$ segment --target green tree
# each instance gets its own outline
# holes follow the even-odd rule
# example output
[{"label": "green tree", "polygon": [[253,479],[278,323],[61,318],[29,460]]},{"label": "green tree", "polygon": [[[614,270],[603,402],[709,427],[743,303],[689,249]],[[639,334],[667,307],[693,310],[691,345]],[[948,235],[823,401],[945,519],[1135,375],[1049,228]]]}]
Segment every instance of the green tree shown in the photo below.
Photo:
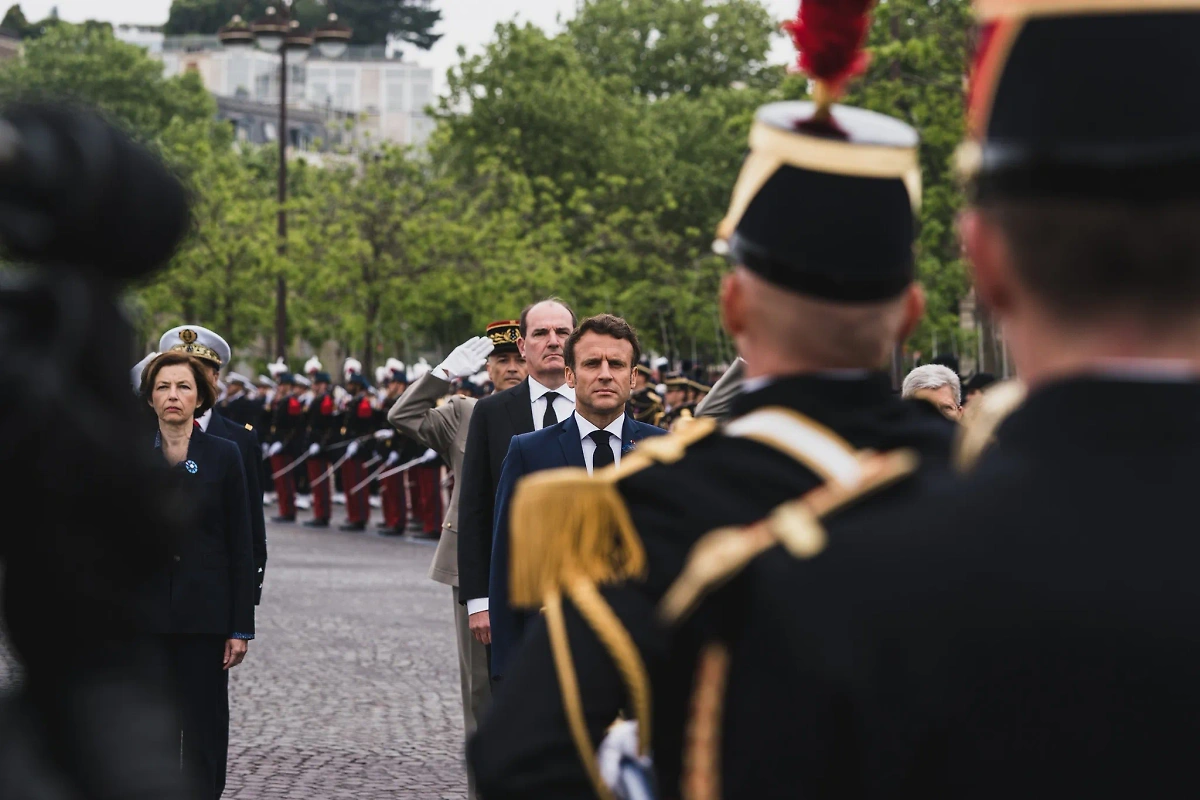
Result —
[{"label": "green tree", "polygon": [[14,4],[8,9],[0,23],[0,27],[14,34],[19,38],[23,39],[28,37],[32,27],[26,18],[19,4]]},{"label": "green tree", "polygon": [[163,77],[161,65],[147,55],[142,48],[116,40],[110,28],[62,23],[48,29],[44,35],[26,44],[24,58],[9,60],[0,65],[0,102],[31,98],[41,100],[52,98],[85,103],[98,108],[147,141],[155,141],[176,118],[190,124],[210,125],[216,110],[215,103],[194,73],[169,79]]},{"label": "green tree", "polygon": [[777,30],[776,22],[759,0],[585,0],[567,27],[568,36],[581,55],[583,63],[594,76],[628,76],[636,93],[657,98],[679,93],[697,95],[708,87],[728,87],[738,84],[764,85],[777,82],[782,70],[766,64],[771,35]]},{"label": "green tree", "polygon": [[959,332],[958,306],[969,285],[955,225],[963,197],[953,172],[953,155],[963,138],[965,117],[963,83],[972,18],[969,0],[891,0],[876,6],[868,43],[873,58],[865,76],[852,83],[845,101],[904,119],[919,131],[921,138],[921,163],[924,189],[916,254],[918,274],[929,296],[927,316],[913,341],[915,347],[932,355],[935,336],[940,350],[948,351]]}]

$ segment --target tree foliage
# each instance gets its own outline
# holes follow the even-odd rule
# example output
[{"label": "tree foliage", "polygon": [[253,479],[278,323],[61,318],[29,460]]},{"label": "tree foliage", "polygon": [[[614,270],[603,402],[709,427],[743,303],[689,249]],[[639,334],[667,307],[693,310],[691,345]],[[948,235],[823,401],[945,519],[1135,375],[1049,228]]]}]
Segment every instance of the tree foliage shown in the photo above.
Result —
[{"label": "tree foliage", "polygon": [[[261,363],[272,348],[275,278],[287,278],[290,332],[313,346],[335,341],[340,355],[356,355],[368,366],[388,356],[435,358],[494,319],[511,317],[532,298],[562,294],[582,315],[610,311],[631,319],[647,348],[681,359],[727,360],[733,353],[720,327],[716,299],[725,264],[710,247],[740,168],[754,111],[762,103],[804,96],[806,81],[765,62],[774,26],[758,0],[584,0],[575,19],[558,35],[513,22],[500,24],[488,46],[451,69],[432,140],[420,151],[374,146],[350,156],[326,156],[319,165],[298,157],[290,162],[287,253],[276,253],[274,189],[278,165],[273,148],[232,147],[228,128],[213,119],[214,105],[193,77],[164,80],[158,65],[138,49],[115,41],[108,30],[56,24],[27,45],[25,60],[0,67],[0,96],[58,93],[94,102],[161,149],[196,192],[194,231],[167,270],[139,290],[135,306],[146,341],[183,320],[213,325],[233,342],[242,361],[252,346]],[[925,189],[917,254],[918,270],[930,296],[930,315],[917,337],[921,348],[951,339],[966,281],[953,226],[961,198],[949,165],[962,133],[962,77],[969,20],[967,0],[889,0],[878,5],[870,36],[871,66],[851,87],[846,101],[898,116],[920,129]],[[177,23],[186,10],[216,5],[219,0],[176,0]]]},{"label": "tree foliage", "polygon": [[[292,10],[293,17],[310,30],[323,24],[331,10],[336,11],[340,21],[351,26],[353,30],[352,44],[384,45],[390,36],[427,51],[442,35],[433,31],[441,19],[441,13],[430,0],[339,0],[335,4],[323,0],[295,0]],[[237,13],[250,23],[264,15],[268,7],[279,7],[280,0],[173,0],[164,32],[171,35],[192,34],[214,34]]]}]

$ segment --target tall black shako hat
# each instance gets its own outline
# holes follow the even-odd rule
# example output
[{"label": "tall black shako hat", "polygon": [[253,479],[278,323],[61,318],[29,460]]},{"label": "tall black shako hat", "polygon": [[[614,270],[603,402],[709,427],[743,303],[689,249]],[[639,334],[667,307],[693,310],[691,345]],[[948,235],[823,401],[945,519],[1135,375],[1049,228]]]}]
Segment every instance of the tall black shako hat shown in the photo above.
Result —
[{"label": "tall black shako hat", "polygon": [[874,302],[898,296],[913,280],[914,210],[919,206],[921,189],[917,131],[899,120],[866,110],[834,104],[846,81],[865,67],[867,57],[861,48],[868,32],[870,0],[802,0],[797,19],[785,24],[800,52],[798,67],[813,80],[815,101],[774,103],[759,109],[749,137],[750,150],[734,190],[729,211],[719,227],[714,249],[777,285],[802,294],[840,302]]},{"label": "tall black shako hat", "polygon": [[960,149],[959,162],[974,202],[1060,198],[1149,202],[1200,197],[1200,105],[1187,99],[1188,87],[1200,84],[1200,3],[1196,0],[975,0],[981,26],[968,103],[968,142]]}]

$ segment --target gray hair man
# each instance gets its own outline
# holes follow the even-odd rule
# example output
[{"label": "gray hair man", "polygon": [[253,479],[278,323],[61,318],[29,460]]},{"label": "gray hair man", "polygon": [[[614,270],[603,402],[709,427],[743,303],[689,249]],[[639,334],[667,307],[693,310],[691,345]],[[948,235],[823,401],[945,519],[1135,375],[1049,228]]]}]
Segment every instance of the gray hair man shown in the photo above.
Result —
[{"label": "gray hair man", "polygon": [[931,403],[941,413],[948,418],[956,421],[961,417],[962,411],[960,378],[950,369],[944,365],[930,364],[917,367],[908,374],[902,384],[902,398],[922,400]]}]

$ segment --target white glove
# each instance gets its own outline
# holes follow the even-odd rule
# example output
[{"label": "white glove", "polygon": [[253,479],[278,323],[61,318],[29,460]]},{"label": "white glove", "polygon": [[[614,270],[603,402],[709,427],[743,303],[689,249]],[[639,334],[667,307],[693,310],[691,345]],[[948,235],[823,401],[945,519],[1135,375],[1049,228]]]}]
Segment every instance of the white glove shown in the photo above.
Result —
[{"label": "white glove", "polygon": [[358,451],[359,447],[359,443],[356,441],[350,444],[347,448],[346,453],[346,458],[353,457]]},{"label": "white glove", "polygon": [[390,429],[380,429],[374,433],[374,438],[378,440],[384,440],[392,438],[394,431]]},{"label": "white glove", "polygon": [[617,789],[621,779],[621,763],[624,758],[631,759],[643,767],[648,769],[652,763],[649,758],[638,755],[638,721],[622,721],[612,724],[597,751],[597,760],[602,779],[610,789]]},{"label": "white glove", "polygon": [[319,454],[321,448],[318,443],[314,443],[310,445],[308,451],[308,455],[311,457],[315,456]]},{"label": "white glove", "polygon": [[385,463],[385,467],[389,467],[395,465],[399,461],[400,455],[398,451],[394,451],[390,453]]},{"label": "white glove", "polygon": [[420,463],[424,464],[437,459],[439,454],[433,449],[427,449],[420,458]]},{"label": "white glove", "polygon": [[276,455],[283,450],[283,443],[277,441],[271,445],[267,453],[268,457],[272,457]]},{"label": "white glove", "polygon": [[488,337],[473,337],[457,347],[448,355],[444,361],[435,368],[435,374],[450,380],[468,377],[478,372],[487,362],[487,358],[494,349],[494,345]]},{"label": "white glove", "polygon": [[264,442],[261,446],[262,453],[264,458],[269,457],[269,453],[270,445]]}]

